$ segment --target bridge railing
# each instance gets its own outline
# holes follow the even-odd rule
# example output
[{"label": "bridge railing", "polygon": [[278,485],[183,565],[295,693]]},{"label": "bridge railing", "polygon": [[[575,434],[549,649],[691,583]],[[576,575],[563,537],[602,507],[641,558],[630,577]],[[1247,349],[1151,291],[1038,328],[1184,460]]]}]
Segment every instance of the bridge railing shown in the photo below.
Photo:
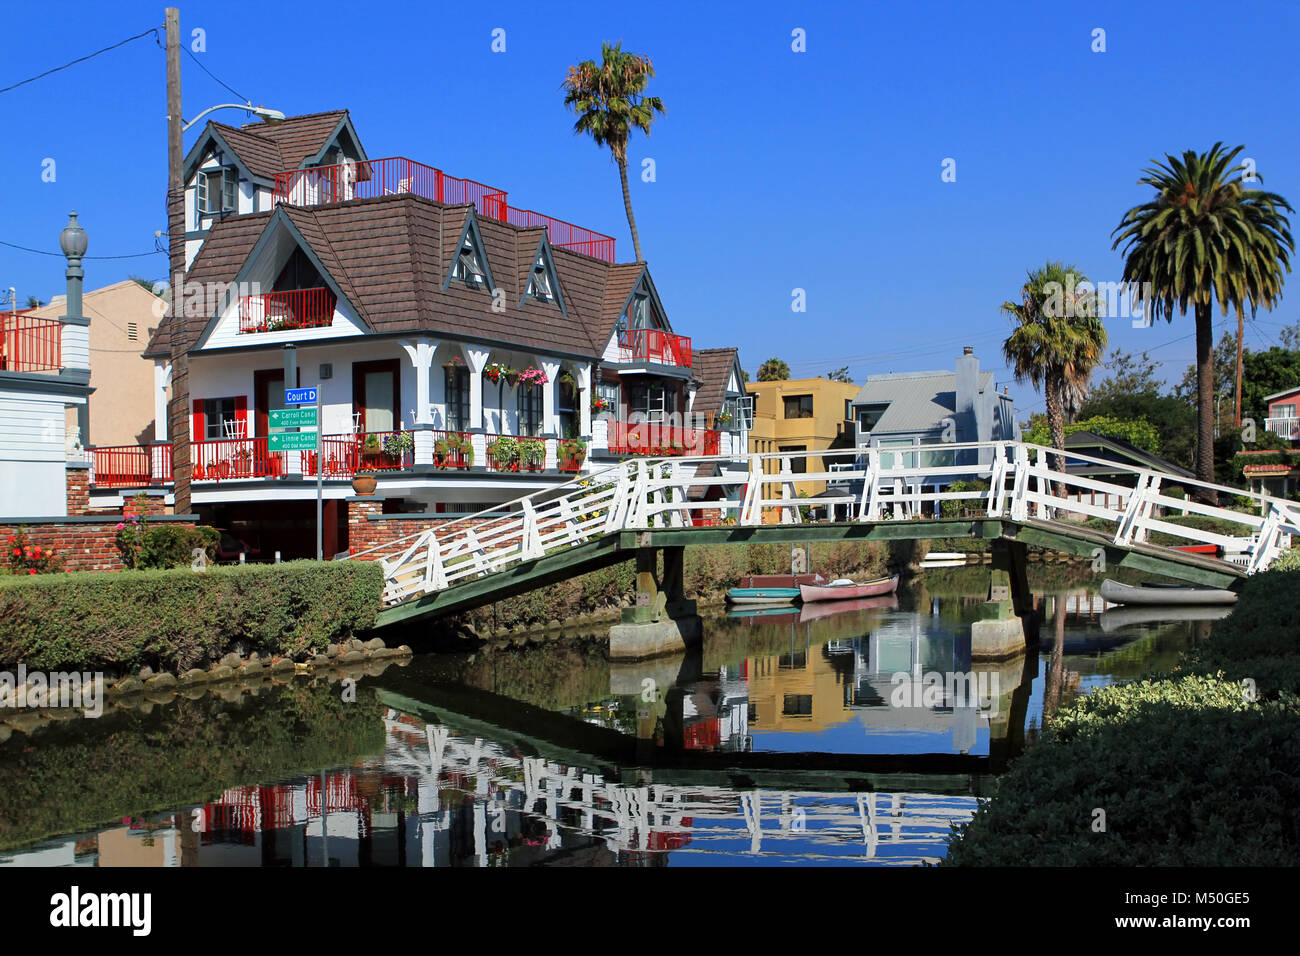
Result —
[{"label": "bridge railing", "polygon": [[[401,540],[404,549],[383,560],[386,578],[385,601],[390,604],[488,574],[622,530],[686,527],[718,521],[748,526],[770,523],[798,524],[814,519],[804,509],[813,505],[842,506],[849,521],[909,520],[941,514],[946,502],[963,502],[968,513],[1011,520],[1090,521],[1123,547],[1146,543],[1155,532],[1177,541],[1243,553],[1248,574],[1266,567],[1300,532],[1300,504],[1080,454],[1016,442],[986,442],[896,449],[860,448],[855,467],[821,471],[797,471],[795,463],[825,456],[825,451],[753,453],[742,470],[723,455],[631,460],[494,507],[491,513],[453,518]],[[1165,494],[1173,483],[1194,495],[1198,488],[1249,500],[1252,512],[1210,505]],[[809,499],[796,496],[796,482],[826,481],[834,493]],[[1196,527],[1166,520],[1171,510],[1214,519],[1217,528]],[[1075,471],[1056,471],[1051,460],[1057,457]],[[953,491],[955,482],[972,483]]]}]

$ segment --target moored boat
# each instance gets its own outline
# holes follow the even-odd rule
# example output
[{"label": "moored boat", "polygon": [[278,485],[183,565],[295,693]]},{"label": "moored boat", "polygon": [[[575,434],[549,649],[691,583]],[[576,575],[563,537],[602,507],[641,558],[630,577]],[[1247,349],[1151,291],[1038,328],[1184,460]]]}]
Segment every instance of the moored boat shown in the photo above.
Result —
[{"label": "moored boat", "polygon": [[825,585],[801,585],[799,589],[801,597],[804,603],[874,597],[893,593],[898,588],[899,574],[863,582],[855,582],[849,579],[838,579]]},{"label": "moored boat", "polygon": [[1236,603],[1238,595],[1226,589],[1168,584],[1144,584],[1140,586],[1128,585],[1108,578],[1102,584],[1099,592],[1103,599],[1117,604],[1132,605],[1219,605]]},{"label": "moored boat", "polygon": [[800,585],[818,586],[829,582],[821,574],[814,574],[796,575],[751,575],[741,578],[737,586],[728,590],[726,598],[730,604],[765,604],[794,603],[800,599]]}]

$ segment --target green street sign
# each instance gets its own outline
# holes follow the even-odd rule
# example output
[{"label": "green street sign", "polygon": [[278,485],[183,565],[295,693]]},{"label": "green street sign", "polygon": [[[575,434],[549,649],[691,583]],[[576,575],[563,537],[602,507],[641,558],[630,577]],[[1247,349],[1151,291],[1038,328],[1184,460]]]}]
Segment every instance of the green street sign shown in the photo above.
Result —
[{"label": "green street sign", "polygon": [[269,451],[274,452],[285,451],[316,450],[317,446],[317,432],[300,432],[298,433],[288,433],[272,434],[268,435]]},{"label": "green street sign", "polygon": [[269,424],[271,429],[301,427],[315,427],[317,423],[317,409],[313,406],[306,407],[271,409],[269,413]]}]

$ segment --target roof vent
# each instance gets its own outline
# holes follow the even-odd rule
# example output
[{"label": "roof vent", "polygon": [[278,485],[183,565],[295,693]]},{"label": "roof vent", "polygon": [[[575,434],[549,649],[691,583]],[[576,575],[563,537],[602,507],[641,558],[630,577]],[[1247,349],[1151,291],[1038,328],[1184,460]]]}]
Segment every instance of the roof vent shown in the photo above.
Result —
[{"label": "roof vent", "polygon": [[969,346],[965,346],[963,350],[963,355],[969,355],[973,354],[973,347]]}]

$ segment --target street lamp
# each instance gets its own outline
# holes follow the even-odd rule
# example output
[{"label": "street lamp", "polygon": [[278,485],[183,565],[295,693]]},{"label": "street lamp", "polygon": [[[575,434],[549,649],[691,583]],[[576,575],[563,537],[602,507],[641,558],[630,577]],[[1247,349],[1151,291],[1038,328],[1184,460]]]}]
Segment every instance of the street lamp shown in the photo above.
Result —
[{"label": "street lamp", "polygon": [[230,108],[243,110],[251,112],[270,120],[285,120],[285,114],[280,111],[259,106],[255,107],[248,103],[243,104],[232,103],[216,105],[205,109],[182,127],[182,132],[187,131],[206,115],[217,110]]}]

